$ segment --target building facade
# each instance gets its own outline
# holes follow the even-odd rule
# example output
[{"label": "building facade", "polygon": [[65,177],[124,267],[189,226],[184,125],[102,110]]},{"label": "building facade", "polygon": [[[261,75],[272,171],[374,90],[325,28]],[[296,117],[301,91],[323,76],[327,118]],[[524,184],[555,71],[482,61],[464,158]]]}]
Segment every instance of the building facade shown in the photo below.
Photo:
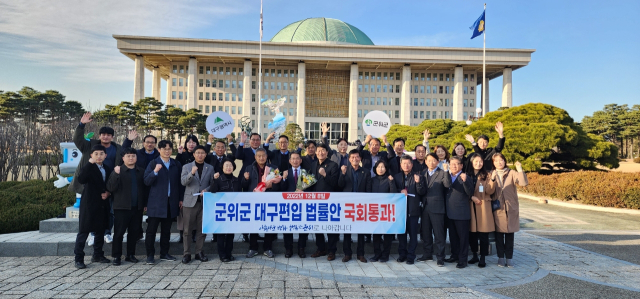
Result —
[{"label": "building facade", "polygon": [[[362,119],[369,111],[378,110],[385,112],[394,124],[417,125],[425,119],[444,119],[463,120],[477,116],[477,107],[488,112],[489,98],[483,100],[477,91],[482,82],[482,48],[409,47],[405,46],[376,46],[360,29],[338,20],[323,18],[314,18],[295,22],[284,28],[269,41],[262,44],[262,81],[258,66],[260,42],[246,41],[195,39],[114,35],[119,51],[135,61],[134,102],[149,95],[144,92],[144,77],[147,69],[152,73],[152,98],[162,99],[160,85],[162,79],[168,81],[164,103],[187,110],[195,107],[206,115],[216,111],[225,111],[233,117],[238,125],[234,132],[240,132],[238,120],[245,116],[249,117],[255,130],[267,136],[267,124],[274,116],[267,108],[259,106],[259,87],[263,98],[278,99],[285,97],[286,101],[281,110],[288,123],[298,123],[309,139],[320,139],[320,122],[330,122],[332,142],[341,137],[352,141],[366,137],[361,127]],[[512,71],[527,65],[534,50],[526,49],[486,49],[487,91],[490,80],[502,76],[502,106],[512,106]]]}]

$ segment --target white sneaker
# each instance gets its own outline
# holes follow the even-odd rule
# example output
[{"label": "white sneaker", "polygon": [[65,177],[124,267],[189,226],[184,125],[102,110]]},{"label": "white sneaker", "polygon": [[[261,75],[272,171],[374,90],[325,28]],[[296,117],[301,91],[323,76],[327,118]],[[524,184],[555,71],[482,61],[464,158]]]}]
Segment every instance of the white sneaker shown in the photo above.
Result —
[{"label": "white sneaker", "polygon": [[87,239],[87,245],[89,246],[93,246],[94,244],[94,236],[90,234]]},{"label": "white sneaker", "polygon": [[109,244],[113,242],[113,239],[111,235],[105,235],[104,238],[105,243]]}]

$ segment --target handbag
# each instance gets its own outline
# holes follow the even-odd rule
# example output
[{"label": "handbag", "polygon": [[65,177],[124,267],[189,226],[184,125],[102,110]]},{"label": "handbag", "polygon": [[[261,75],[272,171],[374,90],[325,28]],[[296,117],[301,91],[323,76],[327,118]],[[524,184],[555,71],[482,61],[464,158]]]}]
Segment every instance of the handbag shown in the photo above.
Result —
[{"label": "handbag", "polygon": [[491,205],[492,211],[496,211],[496,210],[500,209],[500,203],[499,199],[497,200],[491,201]]}]

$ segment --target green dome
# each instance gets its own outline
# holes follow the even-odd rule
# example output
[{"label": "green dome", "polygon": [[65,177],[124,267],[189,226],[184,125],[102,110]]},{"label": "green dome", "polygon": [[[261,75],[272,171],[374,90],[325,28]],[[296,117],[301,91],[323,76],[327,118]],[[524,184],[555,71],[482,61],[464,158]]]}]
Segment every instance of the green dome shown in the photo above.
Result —
[{"label": "green dome", "polygon": [[351,25],[340,20],[327,18],[309,18],[295,22],[281,29],[270,41],[273,42],[318,42],[341,43],[368,45],[374,45],[370,38],[359,29]]}]

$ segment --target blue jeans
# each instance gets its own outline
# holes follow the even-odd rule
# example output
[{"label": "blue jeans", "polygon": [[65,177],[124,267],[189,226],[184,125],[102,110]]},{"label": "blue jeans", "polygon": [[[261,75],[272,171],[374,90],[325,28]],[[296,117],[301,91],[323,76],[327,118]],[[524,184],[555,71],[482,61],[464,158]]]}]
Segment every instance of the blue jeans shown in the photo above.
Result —
[{"label": "blue jeans", "polygon": [[[112,233],[112,229],[114,225],[114,220],[113,201],[109,199],[110,207],[109,221],[107,229],[105,229],[104,235],[111,235]],[[94,232],[90,232],[91,236],[95,237],[95,236]]]}]

